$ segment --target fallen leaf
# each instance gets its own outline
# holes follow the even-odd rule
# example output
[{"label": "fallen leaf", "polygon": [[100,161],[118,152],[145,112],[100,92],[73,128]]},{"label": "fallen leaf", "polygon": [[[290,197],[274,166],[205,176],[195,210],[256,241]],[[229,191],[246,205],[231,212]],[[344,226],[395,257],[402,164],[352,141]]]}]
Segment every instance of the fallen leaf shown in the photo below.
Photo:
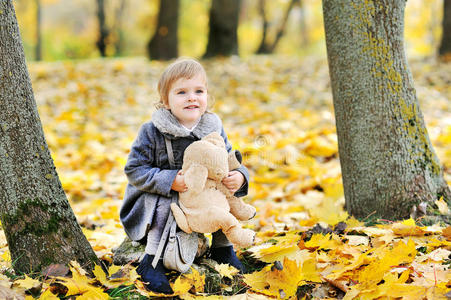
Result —
[{"label": "fallen leaf", "polygon": [[233,276],[239,273],[239,270],[234,267],[229,265],[230,264],[217,264],[216,266],[215,264],[215,269],[221,276],[222,277],[227,277],[231,279],[233,279]]},{"label": "fallen leaf", "polygon": [[438,207],[439,212],[444,215],[448,215],[449,213],[449,209],[447,203],[444,201],[443,196],[440,199],[435,201],[435,203]]},{"label": "fallen leaf", "polygon": [[37,293],[41,289],[42,283],[38,280],[31,278],[26,275],[24,279],[22,279],[14,281],[13,288],[17,288],[22,289],[26,291],[33,291],[33,293]]}]

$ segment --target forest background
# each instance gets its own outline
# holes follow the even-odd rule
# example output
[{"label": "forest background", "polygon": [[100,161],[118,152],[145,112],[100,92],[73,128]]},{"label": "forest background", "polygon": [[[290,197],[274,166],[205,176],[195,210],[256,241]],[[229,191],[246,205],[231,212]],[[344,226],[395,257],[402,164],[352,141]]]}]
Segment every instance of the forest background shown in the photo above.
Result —
[{"label": "forest background", "polygon": [[[98,37],[98,26],[96,1],[86,0],[41,0],[43,61],[92,58],[100,57],[95,43]],[[154,33],[159,7],[159,1],[125,0],[105,1],[106,23],[110,27],[117,23],[116,15],[121,3],[125,3],[121,13],[121,28],[124,33],[122,56],[145,56],[147,43]],[[325,54],[324,30],[322,14],[321,1],[303,0],[301,6],[295,6],[291,11],[284,36],[276,50],[276,54],[293,55]],[[407,55],[411,58],[417,56],[430,56],[436,53],[440,42],[443,7],[443,0],[409,0],[406,10],[405,27],[405,39]],[[180,5],[179,34],[179,55],[197,57],[201,57],[204,53],[207,45],[210,1],[195,0],[193,1],[181,0]],[[262,21],[258,7],[258,1],[244,0],[241,6],[238,34],[239,54],[243,57],[252,55],[259,45],[262,33]],[[26,56],[29,61],[34,59],[34,48],[36,44],[36,1],[15,0],[17,14]],[[278,26],[289,4],[289,0],[277,0],[275,1],[266,1],[266,12],[271,23]],[[107,56],[117,55],[112,47],[107,47]]]},{"label": "forest background", "polygon": [[[248,201],[258,208],[258,217],[246,225],[259,232],[257,246],[241,254],[253,263],[254,259],[271,264],[260,271],[261,265],[245,281],[251,291],[261,293],[263,288],[258,282],[266,282],[270,287],[264,294],[281,298],[297,295],[336,296],[352,289],[339,284],[342,275],[351,283],[362,271],[357,262],[372,245],[394,247],[377,254],[389,256],[398,251],[406,253],[417,250],[418,261],[400,264],[397,273],[409,272],[409,285],[422,287],[424,295],[449,293],[450,236],[443,226],[427,227],[417,222],[394,223],[368,219],[365,224],[349,217],[343,208],[344,201],[327,64],[321,1],[302,1],[302,7],[294,7],[288,20],[287,29],[273,55],[254,55],[261,38],[262,26],[256,1],[243,1],[238,32],[239,57],[204,60],[215,101],[213,110],[221,116],[233,145],[245,154],[246,163],[252,174]],[[157,95],[155,89],[159,74],[168,63],[145,59],[147,43],[154,33],[159,1],[127,1],[122,18],[123,46],[120,54],[111,46],[107,48],[107,55],[115,59],[101,59],[96,46],[98,31],[95,1],[42,0],[42,62],[34,62],[36,11],[35,1],[18,1],[15,6],[35,95],[42,123],[62,184],[85,234],[99,257],[108,262],[112,261],[112,250],[126,237],[117,217],[126,183],[122,170],[131,144],[140,125],[149,119]],[[446,182],[451,183],[451,109],[450,65],[435,60],[440,41],[443,1],[408,0],[406,8],[405,21],[405,45],[430,137],[444,169]],[[199,58],[204,54],[207,43],[209,1],[181,1],[179,28],[179,54]],[[86,281],[86,290],[70,287],[70,282],[62,280],[74,295],[85,295],[92,289],[101,287],[111,296],[134,292],[134,287],[125,290],[103,279],[92,280],[82,276]],[[345,236],[330,233],[315,235],[310,244],[301,243],[301,233],[306,232],[318,223],[333,227],[342,221],[348,222]],[[243,290],[243,284],[227,278],[231,270],[218,270],[222,281],[209,294],[231,295]],[[290,1],[267,1],[269,17],[277,27]],[[5,278],[5,282],[30,293],[30,282],[23,283],[21,277]],[[11,267],[4,236],[0,252],[4,271]],[[107,23],[112,26],[112,18],[121,1],[107,3]],[[44,281],[41,292],[65,294],[55,287],[55,281]],[[199,294],[202,278],[190,278],[194,290]],[[308,271],[313,259],[317,264],[311,274],[300,273],[301,265]],[[446,203],[438,202],[437,206],[445,213],[450,213]],[[131,271],[122,283],[131,284],[135,279]],[[337,275],[336,268],[345,266],[348,273]],[[187,294],[186,285],[175,292],[179,295]],[[270,268],[277,261],[283,266],[282,270]],[[387,273],[387,266],[376,266],[375,259],[372,264]],[[407,249],[402,247],[399,240],[405,240]],[[363,227],[378,223],[380,227]],[[420,290],[410,287],[412,293]]]}]

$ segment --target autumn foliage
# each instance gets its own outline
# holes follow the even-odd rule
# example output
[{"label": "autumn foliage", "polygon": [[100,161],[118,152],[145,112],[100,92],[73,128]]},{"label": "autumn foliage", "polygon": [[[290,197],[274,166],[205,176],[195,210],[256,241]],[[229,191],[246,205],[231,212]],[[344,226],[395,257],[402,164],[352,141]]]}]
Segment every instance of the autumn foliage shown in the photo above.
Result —
[{"label": "autumn foliage", "polygon": [[[374,219],[370,214],[362,223],[349,216],[345,211],[327,65],[324,58],[251,57],[244,59],[209,60],[204,62],[209,78],[210,93],[214,96],[213,111],[220,115],[234,147],[242,151],[245,164],[251,172],[250,194],[244,199],[259,209],[256,217],[245,225],[258,232],[256,246],[239,250],[239,254],[252,272],[244,275],[225,265],[211,265],[211,271],[220,279],[220,291],[209,291],[208,275],[193,269],[192,274],[171,274],[174,293],[184,299],[202,298],[207,296],[230,295],[244,299],[284,298],[405,299],[445,299],[451,292],[451,227],[441,224],[423,224],[422,219],[393,222]],[[0,277],[0,295],[14,295],[48,299],[60,297],[83,299],[120,299],[126,295],[160,296],[146,291],[133,265],[118,266],[112,265],[113,251],[125,237],[118,215],[126,183],[123,171],[129,149],[140,125],[149,119],[157,101],[156,82],[166,64],[138,59],[114,59],[73,62],[36,63],[29,66],[41,119],[61,181],[84,232],[97,254],[109,266],[106,275],[98,265],[90,277],[75,262],[68,266],[56,265],[33,277],[17,276],[12,273],[5,237],[1,236],[0,263],[3,267]],[[411,67],[430,136],[444,169],[446,181],[451,184],[451,89],[449,83],[451,65],[422,61],[412,61]],[[449,215],[449,209],[445,201],[436,201],[437,211]]]}]

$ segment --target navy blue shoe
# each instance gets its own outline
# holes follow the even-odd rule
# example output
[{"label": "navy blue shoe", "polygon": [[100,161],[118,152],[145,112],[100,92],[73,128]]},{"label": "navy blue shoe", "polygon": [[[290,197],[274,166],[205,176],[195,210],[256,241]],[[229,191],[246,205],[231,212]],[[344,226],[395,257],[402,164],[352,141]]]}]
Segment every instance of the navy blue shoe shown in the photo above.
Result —
[{"label": "navy blue shoe", "polygon": [[154,267],[153,269],[152,262],[154,258],[154,255],[150,255],[146,254],[140,263],[137,269],[137,273],[139,274],[147,289],[157,293],[173,294],[174,293],[165,274],[166,270],[163,265],[162,261],[160,259],[155,269]]},{"label": "navy blue shoe", "polygon": [[236,255],[236,254],[233,249],[233,246],[225,246],[227,247],[211,248],[210,258],[221,264],[228,264],[238,269],[241,273],[245,273],[246,269],[245,268]]}]

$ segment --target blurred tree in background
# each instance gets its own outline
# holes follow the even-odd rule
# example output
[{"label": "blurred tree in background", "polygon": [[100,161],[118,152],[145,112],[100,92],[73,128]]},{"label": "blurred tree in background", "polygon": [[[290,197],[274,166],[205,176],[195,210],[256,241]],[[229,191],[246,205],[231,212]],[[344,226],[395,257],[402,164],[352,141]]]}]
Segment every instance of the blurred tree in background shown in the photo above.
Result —
[{"label": "blurred tree in background", "polygon": [[277,45],[284,33],[290,13],[294,6],[296,4],[300,5],[301,0],[291,0],[284,16],[278,29],[275,38],[271,44],[267,39],[268,32],[269,26],[269,22],[266,16],[266,10],[265,8],[267,0],[259,0],[259,8],[260,12],[263,22],[262,36],[259,48],[257,50],[256,54],[268,54],[273,53]]},{"label": "blurred tree in background", "polygon": [[35,56],[35,60],[39,61],[40,60],[42,59],[42,43],[41,24],[41,0],[35,0],[36,2],[36,39]]},{"label": "blurred tree in background", "polygon": [[[95,42],[99,40],[99,23],[97,9],[97,0],[38,0],[34,1],[16,0],[15,5],[26,55],[29,60],[37,59],[37,48],[42,48],[42,60],[52,60],[90,58],[102,56]],[[269,45],[274,44],[279,32],[283,32],[283,36],[278,38],[274,54],[301,55],[316,53],[325,53],[324,34],[321,6],[321,1],[303,0],[300,5],[293,5],[291,0],[265,1],[265,17],[267,21],[267,31],[266,40]],[[147,56],[147,47],[150,35],[156,32],[159,9],[159,0],[119,0],[115,1],[104,0],[104,25],[108,32],[104,39],[106,56]],[[406,7],[405,42],[409,57],[413,55],[427,56],[438,53],[442,28],[443,0],[422,1],[418,0],[410,0]],[[179,0],[178,45],[178,55],[200,57],[206,53],[209,33],[209,15],[212,1],[194,0]],[[256,53],[263,41],[264,25],[259,1],[241,0],[241,4],[237,32],[238,53],[244,57]],[[41,23],[41,34],[37,34],[37,23]],[[285,29],[281,31],[282,26],[286,20]],[[40,14],[42,19],[38,22]]]},{"label": "blurred tree in background", "polygon": [[109,33],[105,22],[105,4],[104,0],[96,0],[97,6],[97,16],[98,20],[99,36],[96,44],[99,50],[101,56],[104,57],[106,56],[106,50],[107,38]]},{"label": "blurred tree in background", "polygon": [[179,0],[160,0],[157,26],[154,34],[148,45],[148,55],[150,59],[165,60],[169,60],[178,56],[178,30],[179,8]]},{"label": "blurred tree in background", "polygon": [[238,55],[238,39],[237,34],[239,19],[241,0],[213,0],[210,10],[209,19],[209,32],[207,48],[206,52],[204,56],[205,58],[217,56],[223,56]]},{"label": "blurred tree in background", "polygon": [[442,31],[442,37],[440,46],[439,51],[439,55],[444,58],[445,61],[451,61],[451,0],[444,0],[444,12],[442,24],[443,24]]}]

